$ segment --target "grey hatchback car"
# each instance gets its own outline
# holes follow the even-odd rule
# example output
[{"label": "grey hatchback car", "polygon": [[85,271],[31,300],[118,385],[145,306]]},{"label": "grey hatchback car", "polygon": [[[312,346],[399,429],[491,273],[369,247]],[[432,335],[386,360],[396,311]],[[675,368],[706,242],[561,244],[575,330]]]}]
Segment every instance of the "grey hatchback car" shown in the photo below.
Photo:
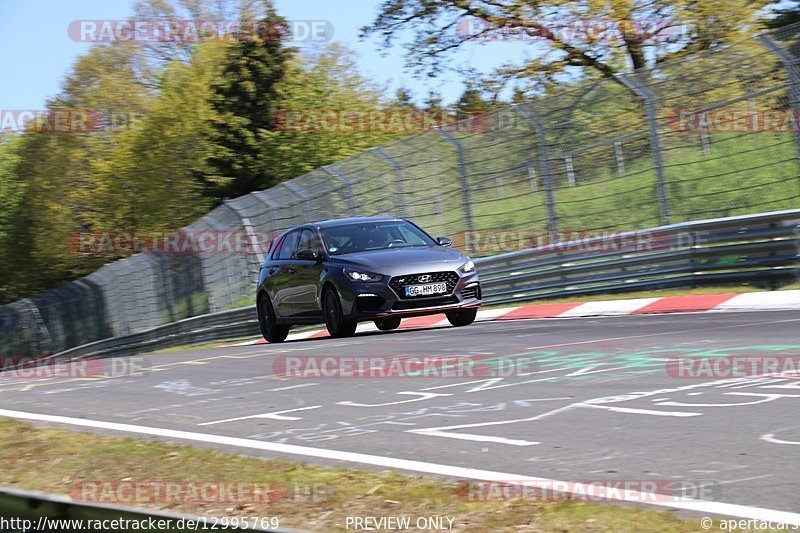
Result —
[{"label": "grey hatchback car", "polygon": [[269,343],[282,342],[293,325],[324,323],[332,337],[352,336],[359,321],[373,321],[380,330],[388,331],[399,327],[401,318],[443,313],[454,327],[472,324],[481,303],[480,282],[472,260],[450,247],[451,240],[444,237],[434,239],[416,225],[402,218],[385,217],[339,219],[306,224],[288,230],[273,241],[269,254],[261,267],[257,293],[257,311],[262,334]]}]

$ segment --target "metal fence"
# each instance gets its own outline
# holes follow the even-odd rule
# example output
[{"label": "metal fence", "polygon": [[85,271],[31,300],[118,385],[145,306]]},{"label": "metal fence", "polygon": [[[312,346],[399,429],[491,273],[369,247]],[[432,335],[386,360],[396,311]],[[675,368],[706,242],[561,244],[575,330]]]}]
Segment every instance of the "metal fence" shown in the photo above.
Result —
[{"label": "metal fence", "polygon": [[[642,71],[588,83],[525,104],[503,108],[450,127],[416,135],[359,154],[271,188],[225,202],[188,229],[276,232],[303,222],[341,216],[398,214],[409,217],[433,234],[453,236],[455,244],[477,257],[510,250],[495,245],[517,231],[558,242],[567,235],[601,231],[618,232],[700,219],[790,209],[800,206],[800,130],[797,126],[800,103],[800,25],[793,25],[718,49]],[[101,338],[137,332],[186,317],[240,307],[252,300],[260,253],[205,253],[194,255],[139,254],[105,266],[93,274],[62,287],[0,308],[0,352],[20,355],[53,353]]]}]

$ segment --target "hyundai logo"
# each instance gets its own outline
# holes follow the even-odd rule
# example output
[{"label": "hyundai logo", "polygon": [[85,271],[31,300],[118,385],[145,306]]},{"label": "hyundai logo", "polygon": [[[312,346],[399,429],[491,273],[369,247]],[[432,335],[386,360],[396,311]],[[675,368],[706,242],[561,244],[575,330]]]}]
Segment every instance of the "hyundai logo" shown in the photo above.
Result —
[{"label": "hyundai logo", "polygon": [[418,277],[418,281],[422,283],[427,283],[431,281],[432,280],[432,276],[428,274],[423,274],[425,275],[421,275]]}]

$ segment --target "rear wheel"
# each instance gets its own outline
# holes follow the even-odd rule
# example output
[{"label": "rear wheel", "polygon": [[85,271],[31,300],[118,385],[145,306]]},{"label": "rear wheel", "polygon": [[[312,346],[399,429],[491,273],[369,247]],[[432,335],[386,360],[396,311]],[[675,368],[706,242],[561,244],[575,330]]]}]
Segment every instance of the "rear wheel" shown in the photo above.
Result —
[{"label": "rear wheel", "polygon": [[258,300],[258,315],[260,328],[263,336],[269,343],[279,343],[284,341],[288,335],[290,326],[284,325],[278,325],[276,322],[276,317],[271,303],[268,296],[264,295]]},{"label": "rear wheel", "polygon": [[326,327],[330,335],[335,338],[347,337],[352,336],[355,332],[357,324],[356,321],[346,319],[343,312],[340,299],[336,291],[332,287],[328,287],[324,292],[323,303]]},{"label": "rear wheel", "polygon": [[447,320],[454,326],[464,326],[469,325],[474,322],[477,314],[477,308],[470,308],[466,309],[462,309],[455,311],[446,312]]},{"label": "rear wheel", "polygon": [[376,320],[374,322],[377,328],[382,331],[388,331],[396,329],[400,326],[401,321],[401,317],[392,317]]}]

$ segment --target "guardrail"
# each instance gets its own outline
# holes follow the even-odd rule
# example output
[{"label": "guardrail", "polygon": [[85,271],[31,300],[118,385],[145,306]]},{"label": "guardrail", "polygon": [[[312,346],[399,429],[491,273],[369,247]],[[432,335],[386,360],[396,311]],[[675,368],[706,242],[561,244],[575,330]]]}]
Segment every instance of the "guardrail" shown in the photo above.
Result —
[{"label": "guardrail", "polygon": [[800,209],[768,213],[682,223],[584,240],[554,244],[475,260],[480,272],[485,304],[513,303],[538,299],[624,291],[746,282],[760,283],[769,288],[775,288],[778,284],[800,279]]},{"label": "guardrail", "polygon": [[[515,303],[545,298],[651,289],[745,282],[759,283],[768,288],[800,279],[800,209],[683,223],[585,240],[559,243],[474,260],[481,274],[482,290],[485,304]],[[195,343],[256,335],[260,332],[254,306],[198,316],[157,327],[142,332],[101,340],[61,352],[56,356],[91,356],[122,355]]]},{"label": "guardrail", "polygon": [[[134,527],[133,522],[141,524],[156,523],[158,531],[184,531],[227,530],[254,531],[278,533],[289,533],[289,530],[266,528],[252,520],[250,524],[245,524],[241,521],[236,521],[236,526],[232,525],[233,520],[216,517],[204,517],[193,515],[182,515],[163,511],[135,509],[92,503],[80,502],[64,497],[35,492],[0,487],[0,517],[15,530],[24,531],[76,531],[82,528],[73,521],[82,521],[85,529],[92,530],[86,526],[89,521],[109,521],[107,530],[136,530],[143,531],[157,529],[153,527]],[[110,527],[115,520],[117,525],[126,524],[131,527]],[[72,526],[67,525],[64,521],[73,520]]]},{"label": "guardrail", "polygon": [[64,356],[76,357],[85,356],[127,355],[145,350],[159,350],[171,347],[197,343],[258,335],[260,333],[255,305],[236,309],[192,317],[153,328],[140,332],[104,339],[72,348],[54,355],[59,357]]}]

